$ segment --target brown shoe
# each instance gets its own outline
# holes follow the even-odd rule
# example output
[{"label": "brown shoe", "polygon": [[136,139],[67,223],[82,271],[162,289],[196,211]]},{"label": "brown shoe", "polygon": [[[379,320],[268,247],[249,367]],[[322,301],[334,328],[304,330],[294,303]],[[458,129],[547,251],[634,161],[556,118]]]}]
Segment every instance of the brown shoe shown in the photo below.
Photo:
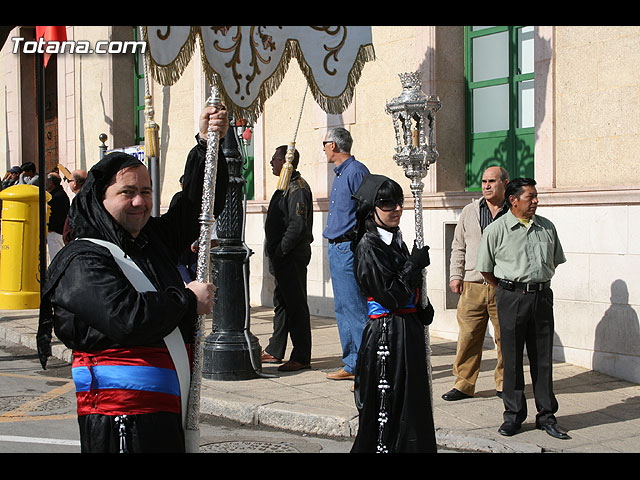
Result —
[{"label": "brown shoe", "polygon": [[278,371],[288,372],[301,370],[304,369],[310,369],[311,365],[310,364],[306,364],[299,362],[290,360],[279,367],[278,366]]},{"label": "brown shoe", "polygon": [[262,363],[280,363],[283,361],[269,354],[264,351],[262,351],[261,358]]},{"label": "brown shoe", "polygon": [[343,368],[337,371],[328,373],[326,376],[328,379],[335,380],[351,380],[355,379],[355,375],[347,372]]}]

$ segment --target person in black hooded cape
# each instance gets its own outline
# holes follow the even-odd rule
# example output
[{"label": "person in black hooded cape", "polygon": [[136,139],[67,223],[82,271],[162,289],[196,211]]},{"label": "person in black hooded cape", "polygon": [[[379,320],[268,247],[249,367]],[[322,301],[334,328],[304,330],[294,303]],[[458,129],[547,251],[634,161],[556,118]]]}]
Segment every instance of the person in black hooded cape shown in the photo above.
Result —
[{"label": "person in black hooded cape", "polygon": [[371,174],[364,178],[360,188],[353,196],[358,202],[357,213],[356,238],[353,243],[355,275],[363,295],[368,298],[369,320],[365,326],[356,366],[354,390],[356,407],[359,413],[359,429],[351,453],[433,453],[437,451],[427,368],[424,329],[433,320],[433,309],[429,303],[424,309],[421,305],[422,269],[429,265],[428,247],[416,248],[410,254],[398,228],[403,204],[403,192],[398,183],[384,176]]},{"label": "person in black hooded cape", "polygon": [[[176,267],[180,254],[199,236],[207,131],[209,125],[222,136],[226,132],[228,123],[226,112],[206,107],[200,118],[198,143],[188,154],[184,174],[184,193],[179,201],[160,217],[149,217],[138,232],[132,233],[122,220],[117,221],[105,207],[105,192],[128,172],[136,171],[144,180],[140,195],[150,195],[150,180],[145,166],[134,156],[118,152],[108,154],[88,172],[86,183],[73,200],[69,216],[73,240],[58,253],[49,267],[43,291],[37,340],[39,358],[44,369],[51,352],[52,328],[60,341],[74,353],[74,371],[82,452],[155,452],[184,452],[185,448],[181,417],[180,394],[144,390],[129,385],[129,376],[123,384],[103,385],[100,376],[106,367],[164,367],[152,370],[164,376],[174,366],[163,339],[178,326],[187,347],[193,342],[195,322],[213,295],[213,286],[197,282],[186,287]],[[140,269],[156,288],[155,292],[138,292],[129,281],[108,249],[85,238],[108,241],[119,247]],[[223,211],[229,178],[226,160],[219,148],[214,212],[216,216]],[[134,380],[148,383],[154,391],[157,383],[146,372]],[[175,373],[171,380],[175,386]]]}]

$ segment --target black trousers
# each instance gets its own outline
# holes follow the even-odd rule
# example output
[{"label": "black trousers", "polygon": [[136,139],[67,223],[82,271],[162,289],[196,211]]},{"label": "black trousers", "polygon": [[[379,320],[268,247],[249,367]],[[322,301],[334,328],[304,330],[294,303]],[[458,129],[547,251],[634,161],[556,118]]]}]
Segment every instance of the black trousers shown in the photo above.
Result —
[{"label": "black trousers", "polygon": [[310,317],[307,301],[307,267],[310,260],[310,255],[297,256],[288,255],[282,259],[270,260],[270,270],[275,279],[274,302],[274,327],[273,334],[265,351],[269,354],[280,359],[284,358],[288,335],[290,336],[293,347],[289,360],[307,364],[311,361],[311,340]]},{"label": "black trousers", "polygon": [[527,416],[527,405],[524,392],[525,384],[523,366],[524,347],[526,346],[537,412],[536,422],[541,425],[556,424],[555,415],[559,406],[553,392],[552,367],[552,349],[554,328],[553,305],[553,293],[550,287],[538,292],[526,293],[517,290],[511,291],[499,287],[496,291],[496,299],[501,338],[501,346],[504,369],[503,400],[505,408],[504,421],[519,426],[524,422]]}]

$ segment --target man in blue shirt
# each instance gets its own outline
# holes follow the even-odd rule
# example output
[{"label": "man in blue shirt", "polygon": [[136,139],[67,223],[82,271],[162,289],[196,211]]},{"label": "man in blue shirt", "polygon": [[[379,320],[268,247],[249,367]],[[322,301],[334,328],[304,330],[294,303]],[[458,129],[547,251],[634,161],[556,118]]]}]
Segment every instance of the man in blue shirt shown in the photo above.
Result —
[{"label": "man in blue shirt", "polygon": [[338,371],[327,374],[327,378],[334,380],[354,379],[355,366],[364,326],[368,319],[366,299],[361,293],[353,272],[353,253],[350,247],[354,234],[356,205],[352,197],[359,187],[362,180],[369,172],[368,168],[352,156],[350,152],[353,141],[349,131],[343,128],[337,128],[328,131],[323,142],[323,148],[328,162],[334,164],[335,177],[332,185],[327,222],[323,235],[328,241],[328,254],[334,297],[335,314],[343,351],[342,360],[345,366]]}]

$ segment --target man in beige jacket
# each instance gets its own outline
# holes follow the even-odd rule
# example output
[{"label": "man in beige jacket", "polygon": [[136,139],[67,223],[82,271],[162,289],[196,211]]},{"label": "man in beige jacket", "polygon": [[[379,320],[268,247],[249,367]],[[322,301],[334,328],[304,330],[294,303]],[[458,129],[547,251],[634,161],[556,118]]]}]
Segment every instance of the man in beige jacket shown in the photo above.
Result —
[{"label": "man in beige jacket", "polygon": [[497,363],[494,373],[497,395],[501,396],[502,391],[503,369],[500,345],[500,337],[495,298],[495,288],[487,283],[482,276],[475,268],[478,249],[484,228],[509,210],[509,204],[505,200],[505,187],[509,180],[508,172],[504,168],[494,166],[486,169],[482,177],[482,198],[474,200],[463,209],[456,227],[453,240],[450,267],[450,290],[460,296],[457,308],[457,318],[459,329],[456,358],[453,365],[453,373],[456,377],[455,386],[441,397],[449,402],[473,397],[479,372],[486,329],[490,319],[494,328],[494,337],[497,348]]}]

